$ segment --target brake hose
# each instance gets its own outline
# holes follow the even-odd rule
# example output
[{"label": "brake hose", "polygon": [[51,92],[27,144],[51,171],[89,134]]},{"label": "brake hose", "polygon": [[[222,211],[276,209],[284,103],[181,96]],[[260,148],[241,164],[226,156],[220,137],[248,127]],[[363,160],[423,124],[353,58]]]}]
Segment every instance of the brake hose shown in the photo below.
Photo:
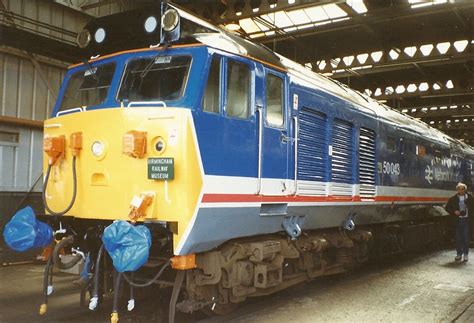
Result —
[{"label": "brake hose", "polygon": [[63,270],[67,270],[75,266],[82,258],[82,256],[78,254],[74,255],[74,256],[70,261],[65,263],[63,262],[62,261],[60,256],[62,251],[66,246],[71,245],[74,243],[74,238],[71,234],[71,236],[65,237],[58,243],[55,246],[52,253],[51,258],[53,259],[53,263],[60,269]]},{"label": "brake hose", "polygon": [[54,166],[50,164],[48,167],[46,174],[45,181],[44,179],[42,198],[45,208],[51,215],[57,216],[61,216],[68,212],[72,207],[74,204],[76,197],[77,191],[77,187],[76,164],[76,156],[73,156],[72,164],[73,182],[73,193],[72,198],[69,205],[62,211],[56,212],[50,209],[47,203],[46,198],[46,191],[52,166]]},{"label": "brake hose", "polygon": [[47,311],[47,305],[48,295],[52,293],[52,274],[53,276],[52,263],[53,265],[52,257],[50,256],[45,267],[44,271],[43,286],[43,290],[44,302],[41,304],[39,312],[40,315],[44,315]]},{"label": "brake hose", "polygon": [[110,323],[116,323],[119,321],[118,308],[118,302],[120,290],[121,280],[123,273],[121,272],[116,276],[116,280],[114,286],[113,308],[112,310]]},{"label": "brake hose", "polygon": [[100,270],[99,272],[100,264],[100,263],[104,249],[104,245],[102,244],[98,252],[96,261],[94,269],[93,282],[93,290],[92,297],[89,304],[89,309],[94,311],[97,307],[99,298],[99,278]]},{"label": "brake hose", "polygon": [[141,287],[146,287],[151,285],[158,280],[158,279],[162,274],[166,268],[170,265],[170,261],[167,261],[153,278],[146,282],[142,284],[133,282],[131,278],[129,278],[124,272],[123,275],[124,278],[131,286],[140,288]]}]

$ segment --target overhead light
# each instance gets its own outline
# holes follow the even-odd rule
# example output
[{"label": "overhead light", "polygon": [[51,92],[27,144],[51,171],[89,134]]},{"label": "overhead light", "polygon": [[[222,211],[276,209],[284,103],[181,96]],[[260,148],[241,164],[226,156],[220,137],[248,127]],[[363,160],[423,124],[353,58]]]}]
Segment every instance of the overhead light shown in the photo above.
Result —
[{"label": "overhead light", "polygon": [[169,32],[175,29],[179,23],[180,18],[179,15],[178,11],[172,8],[171,8],[167,10],[166,10],[163,15],[161,20],[162,26],[164,31]]},{"label": "overhead light", "polygon": [[95,33],[94,35],[94,39],[97,43],[101,43],[105,40],[106,34],[105,29],[101,28],[98,28]]},{"label": "overhead light", "polygon": [[146,32],[151,33],[156,30],[157,24],[158,26],[158,22],[157,19],[153,16],[151,16],[147,18],[144,23],[144,27]]},{"label": "overhead light", "polygon": [[240,30],[241,27],[240,26],[238,23],[232,22],[233,23],[229,23],[225,25],[224,24],[224,28],[230,31],[236,31]]},{"label": "overhead light", "polygon": [[85,29],[78,33],[76,41],[78,45],[80,48],[84,48],[87,47],[91,40],[91,36],[90,32],[86,29]]}]

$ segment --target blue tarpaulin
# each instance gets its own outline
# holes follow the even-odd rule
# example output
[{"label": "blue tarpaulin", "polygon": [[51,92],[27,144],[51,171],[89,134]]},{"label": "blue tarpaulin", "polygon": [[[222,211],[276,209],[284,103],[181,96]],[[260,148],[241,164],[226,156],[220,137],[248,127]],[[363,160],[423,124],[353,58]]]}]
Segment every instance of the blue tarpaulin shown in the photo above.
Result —
[{"label": "blue tarpaulin", "polygon": [[3,233],[4,239],[7,245],[12,249],[19,252],[22,252],[32,248],[42,248],[51,244],[53,237],[53,229],[47,224],[37,220],[34,212],[31,207],[27,206],[17,212],[5,226]]},{"label": "blue tarpaulin", "polygon": [[102,239],[106,250],[112,258],[115,269],[119,272],[135,271],[148,261],[149,251],[151,244],[151,234],[148,228],[142,225],[138,225],[134,226],[125,221],[116,221],[105,228]]}]

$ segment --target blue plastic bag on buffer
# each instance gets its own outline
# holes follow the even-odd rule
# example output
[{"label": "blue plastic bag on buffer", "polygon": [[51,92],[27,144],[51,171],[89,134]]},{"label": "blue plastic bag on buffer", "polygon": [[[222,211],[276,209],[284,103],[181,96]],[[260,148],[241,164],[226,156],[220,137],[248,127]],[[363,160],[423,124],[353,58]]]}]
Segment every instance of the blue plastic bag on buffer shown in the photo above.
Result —
[{"label": "blue plastic bag on buffer", "polygon": [[17,212],[5,226],[3,233],[4,239],[7,245],[12,249],[19,252],[22,252],[32,248],[42,248],[48,246],[53,241],[53,229],[47,224],[37,220],[34,212],[31,207],[27,206]]},{"label": "blue plastic bag on buffer", "polygon": [[106,249],[111,257],[115,268],[118,272],[135,271],[148,261],[149,251],[151,244],[151,234],[148,228],[142,225],[134,226],[125,221],[116,221],[104,229],[102,240]]}]

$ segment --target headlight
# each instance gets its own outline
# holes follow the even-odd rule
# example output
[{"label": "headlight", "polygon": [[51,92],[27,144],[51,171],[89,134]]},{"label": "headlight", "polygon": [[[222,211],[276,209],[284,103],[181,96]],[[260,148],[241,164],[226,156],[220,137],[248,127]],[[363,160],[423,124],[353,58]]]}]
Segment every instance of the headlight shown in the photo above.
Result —
[{"label": "headlight", "polygon": [[88,46],[91,40],[91,36],[90,32],[86,29],[85,29],[78,33],[76,41],[78,45],[80,48],[84,48]]},{"label": "headlight", "polygon": [[174,30],[177,26],[179,22],[179,14],[176,9],[171,8],[171,9],[166,10],[163,15],[161,21],[163,30],[167,32]]},{"label": "headlight", "polygon": [[104,153],[105,149],[105,144],[100,141],[94,141],[91,147],[92,154],[96,157],[100,157]]},{"label": "headlight", "polygon": [[95,41],[98,43],[102,43],[104,40],[106,36],[106,34],[105,29],[102,28],[98,28],[95,33],[94,36]]},{"label": "headlight", "polygon": [[155,30],[158,24],[157,20],[154,16],[150,16],[145,20],[144,27],[146,32],[151,33]]}]

